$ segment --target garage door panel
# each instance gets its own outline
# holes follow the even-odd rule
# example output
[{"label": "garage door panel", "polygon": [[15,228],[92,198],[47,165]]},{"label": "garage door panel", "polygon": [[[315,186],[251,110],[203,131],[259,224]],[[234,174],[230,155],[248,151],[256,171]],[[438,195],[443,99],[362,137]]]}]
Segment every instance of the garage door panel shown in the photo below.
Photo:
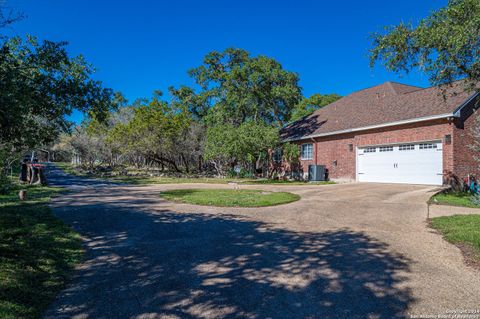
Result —
[{"label": "garage door panel", "polygon": [[429,184],[442,185],[442,166],[443,154],[441,142],[433,142],[431,143],[412,143],[408,145],[378,146],[380,147],[359,148],[357,159],[358,181],[367,182],[402,183],[417,184]]}]

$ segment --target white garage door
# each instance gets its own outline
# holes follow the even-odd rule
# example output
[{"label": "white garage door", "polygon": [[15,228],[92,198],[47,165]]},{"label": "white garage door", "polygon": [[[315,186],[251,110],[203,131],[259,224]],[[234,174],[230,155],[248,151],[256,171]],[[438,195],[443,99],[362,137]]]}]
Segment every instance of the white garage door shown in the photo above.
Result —
[{"label": "white garage door", "polygon": [[441,185],[443,181],[442,174],[443,170],[442,159],[442,142],[423,142],[417,143],[359,148],[357,152],[357,180],[361,182],[397,183],[418,184]]}]

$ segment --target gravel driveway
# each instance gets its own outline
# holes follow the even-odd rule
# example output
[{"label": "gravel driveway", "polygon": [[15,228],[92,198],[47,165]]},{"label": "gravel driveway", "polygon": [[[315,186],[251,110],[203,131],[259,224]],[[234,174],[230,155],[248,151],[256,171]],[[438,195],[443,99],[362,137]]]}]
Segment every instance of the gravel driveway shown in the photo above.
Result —
[{"label": "gravel driveway", "polygon": [[391,318],[414,315],[443,314],[450,310],[480,309],[480,273],[464,265],[460,251],[426,226],[426,201],[434,191],[433,187],[403,185],[357,184],[314,186],[240,186],[246,188],[289,191],[302,195],[299,202],[268,208],[214,208],[169,203],[159,198],[158,191],[175,188],[224,187],[229,185],[173,185],[129,186],[70,177],[54,169],[50,177],[53,183],[69,187],[72,191],[53,200],[54,213],[85,236],[86,260],[79,266],[71,285],[61,293],[45,314],[45,318]]}]

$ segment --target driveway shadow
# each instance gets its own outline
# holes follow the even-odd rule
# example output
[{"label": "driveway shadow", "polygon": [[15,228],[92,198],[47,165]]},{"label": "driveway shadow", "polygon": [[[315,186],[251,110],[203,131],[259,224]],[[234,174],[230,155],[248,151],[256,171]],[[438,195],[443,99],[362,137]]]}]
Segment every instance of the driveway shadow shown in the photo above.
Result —
[{"label": "driveway shadow", "polygon": [[111,181],[104,179],[84,177],[76,176],[66,173],[51,163],[46,164],[46,171],[48,183],[53,186],[62,187],[66,188],[70,190],[79,190],[91,188],[99,188],[112,187],[117,186],[122,184],[116,181]]},{"label": "driveway shadow", "polygon": [[410,290],[401,284],[405,279],[402,274],[409,272],[409,261],[403,255],[390,253],[387,244],[377,241],[361,232],[354,232],[347,229],[317,233],[291,231],[232,215],[222,215],[179,213],[163,210],[152,211],[110,203],[96,204],[54,210],[56,214],[69,224],[75,226],[85,237],[87,256],[85,262],[78,270],[72,285],[61,294],[46,313],[45,318],[68,318],[76,316],[90,318],[364,318],[403,318],[409,304],[414,301]]}]

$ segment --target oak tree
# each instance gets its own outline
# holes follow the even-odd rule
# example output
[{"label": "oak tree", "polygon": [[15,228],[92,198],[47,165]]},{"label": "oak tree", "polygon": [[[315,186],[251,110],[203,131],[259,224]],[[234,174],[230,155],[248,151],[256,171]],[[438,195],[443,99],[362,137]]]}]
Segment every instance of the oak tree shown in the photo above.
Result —
[{"label": "oak tree", "polygon": [[447,5],[423,19],[415,26],[411,23],[401,23],[395,26],[386,27],[386,33],[377,33],[373,35],[373,47],[370,51],[370,60],[372,67],[378,60],[389,70],[397,72],[408,72],[413,69],[417,68],[429,75],[432,85],[448,84],[456,80],[464,79],[465,90],[472,90],[477,86],[480,79],[480,0],[450,0]]}]

